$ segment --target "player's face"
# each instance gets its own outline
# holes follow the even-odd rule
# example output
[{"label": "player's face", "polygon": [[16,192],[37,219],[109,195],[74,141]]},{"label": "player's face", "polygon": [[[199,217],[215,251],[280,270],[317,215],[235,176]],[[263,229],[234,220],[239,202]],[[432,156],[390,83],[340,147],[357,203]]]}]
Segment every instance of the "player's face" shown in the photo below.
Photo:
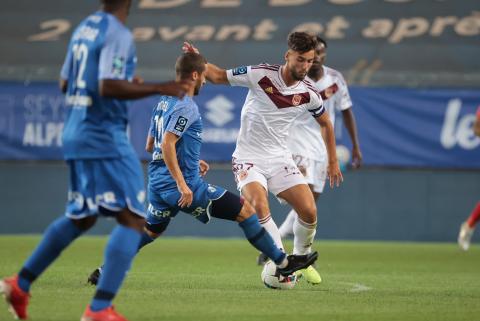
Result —
[{"label": "player's face", "polygon": [[320,42],[317,46],[315,50],[315,54],[314,65],[323,66],[325,62],[327,54],[326,51],[326,49],[323,43]]},{"label": "player's face", "polygon": [[197,73],[197,79],[195,80],[195,84],[194,95],[198,95],[202,87],[206,82],[206,70],[200,74]]},{"label": "player's face", "polygon": [[287,67],[293,79],[298,81],[303,80],[306,76],[313,63],[315,56],[315,51],[313,50],[304,53],[300,53],[292,50],[288,50],[286,57],[287,63]]}]

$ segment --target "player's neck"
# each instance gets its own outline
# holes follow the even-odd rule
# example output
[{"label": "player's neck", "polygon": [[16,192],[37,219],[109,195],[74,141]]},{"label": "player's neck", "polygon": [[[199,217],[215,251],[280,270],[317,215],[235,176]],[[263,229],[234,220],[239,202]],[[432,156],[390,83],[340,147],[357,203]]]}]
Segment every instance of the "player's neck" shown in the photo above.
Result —
[{"label": "player's neck", "polygon": [[299,81],[293,78],[291,74],[286,66],[287,65],[283,65],[281,69],[281,75],[283,80],[287,87],[290,87],[298,83]]},{"label": "player's neck", "polygon": [[124,24],[125,24],[128,16],[128,10],[122,9],[114,9],[107,6],[102,6],[102,11],[106,12],[114,16],[121,22]]},{"label": "player's neck", "polygon": [[322,64],[319,68],[312,67],[307,76],[316,82],[320,80],[324,75],[324,71],[323,66]]}]

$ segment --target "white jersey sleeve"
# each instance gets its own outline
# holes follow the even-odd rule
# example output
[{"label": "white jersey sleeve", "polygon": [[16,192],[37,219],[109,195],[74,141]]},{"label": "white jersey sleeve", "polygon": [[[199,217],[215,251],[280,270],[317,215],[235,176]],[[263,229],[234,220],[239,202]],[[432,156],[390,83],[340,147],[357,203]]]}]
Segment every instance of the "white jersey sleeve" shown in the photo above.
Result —
[{"label": "white jersey sleeve", "polygon": [[306,106],[307,109],[314,118],[318,118],[319,117],[325,112],[325,108],[323,104],[323,101],[320,94],[314,85],[308,80],[304,80],[304,82],[309,91],[310,97],[310,101]]},{"label": "white jersey sleeve", "polygon": [[241,66],[236,68],[230,69],[226,71],[227,75],[227,78],[231,86],[240,86],[245,87],[252,88],[253,85],[252,72],[251,66]]},{"label": "white jersey sleeve", "polygon": [[352,107],[352,101],[349,92],[347,84],[342,74],[338,72],[338,79],[340,95],[339,103],[337,106],[341,111],[346,110]]}]

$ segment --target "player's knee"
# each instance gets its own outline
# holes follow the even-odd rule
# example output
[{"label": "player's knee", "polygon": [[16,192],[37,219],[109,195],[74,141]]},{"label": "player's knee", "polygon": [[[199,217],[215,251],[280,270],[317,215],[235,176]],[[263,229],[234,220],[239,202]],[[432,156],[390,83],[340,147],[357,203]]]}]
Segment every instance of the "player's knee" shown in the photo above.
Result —
[{"label": "player's knee", "polygon": [[269,215],[270,211],[269,209],[268,200],[264,197],[255,197],[251,200],[251,206],[253,206],[254,210],[259,216],[259,217],[263,217],[267,215]]},{"label": "player's knee", "polygon": [[237,222],[241,222],[246,219],[250,217],[255,213],[255,209],[253,207],[248,201],[244,200],[242,208],[236,220]]},{"label": "player's knee", "polygon": [[97,216],[90,216],[80,219],[72,219],[72,222],[82,231],[86,231],[90,229],[91,227],[95,225],[97,218]]},{"label": "player's knee", "polygon": [[116,217],[118,223],[124,226],[131,228],[140,232],[142,232],[145,224],[145,219],[142,217],[134,213],[127,209],[125,209],[119,213]]},{"label": "player's knee", "polygon": [[144,228],[144,231],[150,238],[155,239],[162,235],[163,233],[166,229],[168,225],[169,224],[160,224],[152,225],[146,224]]},{"label": "player's knee", "polygon": [[315,203],[311,203],[313,204],[308,204],[307,206],[303,207],[301,211],[297,211],[300,218],[303,221],[310,224],[316,223],[317,219],[317,209]]},{"label": "player's knee", "polygon": [[237,221],[238,216],[241,215],[242,210],[245,202],[239,196],[232,193],[227,190],[224,195],[218,199],[213,201],[210,208],[210,216],[218,218],[233,221]]}]

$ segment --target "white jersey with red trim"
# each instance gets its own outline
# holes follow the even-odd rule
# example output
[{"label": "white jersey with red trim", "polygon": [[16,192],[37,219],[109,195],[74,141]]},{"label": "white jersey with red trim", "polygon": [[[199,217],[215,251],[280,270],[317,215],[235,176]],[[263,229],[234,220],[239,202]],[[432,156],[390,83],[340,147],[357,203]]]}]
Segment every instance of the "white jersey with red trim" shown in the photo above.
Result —
[{"label": "white jersey with red trim", "polygon": [[[316,121],[312,121],[311,117],[302,116],[298,117],[293,125],[290,129],[290,133],[288,141],[288,146],[291,152],[295,155],[300,155],[307,158],[319,161],[326,161],[327,155],[325,143],[321,135],[320,127]],[[341,73],[334,69],[323,66],[323,76],[315,85],[323,100],[324,106],[330,117],[333,125],[335,122],[335,115],[336,111],[342,111],[350,108],[352,104],[347,85]]]},{"label": "white jersey with red trim", "polygon": [[291,154],[287,146],[287,141],[290,127],[296,118],[302,116],[311,118],[320,116],[325,112],[320,94],[316,90],[312,81],[308,79],[301,81],[290,87],[286,86],[281,75],[282,66],[276,65],[260,64],[262,65],[240,67],[233,69],[227,70],[228,80],[232,86],[242,86],[250,88],[241,113],[241,127],[233,157],[242,160],[259,160],[266,159],[291,158]]}]

